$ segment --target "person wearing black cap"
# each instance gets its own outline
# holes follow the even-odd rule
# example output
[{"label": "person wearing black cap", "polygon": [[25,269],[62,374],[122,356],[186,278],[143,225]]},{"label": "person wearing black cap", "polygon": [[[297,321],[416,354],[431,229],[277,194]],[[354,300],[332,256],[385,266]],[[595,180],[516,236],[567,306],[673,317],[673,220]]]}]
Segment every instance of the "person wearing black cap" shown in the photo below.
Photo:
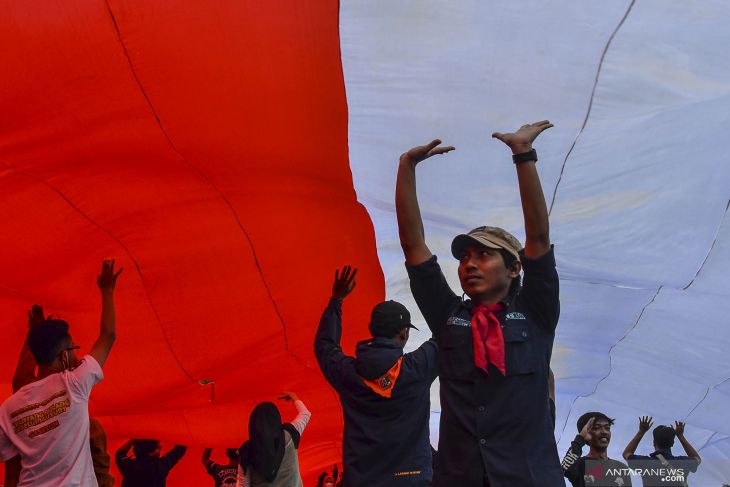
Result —
[{"label": "person wearing black cap", "polygon": [[[493,137],[505,143],[513,152],[524,218],[526,239],[524,249],[514,236],[499,227],[482,226],[455,238],[452,243],[452,255],[459,260],[458,275],[466,300],[451,290],[435,257],[427,246],[416,191],[416,165],[427,158],[452,151],[454,147],[439,147],[440,140],[411,149],[401,156],[396,183],[396,209],[400,238],[413,295],[439,346],[439,367],[441,407],[438,454],[433,485],[552,487],[564,485],[551,419],[548,388],[550,359],[559,313],[558,278],[549,232],[548,212],[536,167],[537,156],[531,145],[539,134],[553,125],[548,120],[522,126],[516,133],[494,133]],[[524,283],[519,274],[524,268]]]},{"label": "person wearing black cap", "polygon": [[373,308],[369,328],[372,337],[357,344],[355,357],[345,355],[340,346],[342,331],[342,302],[355,286],[355,275],[357,271],[346,265],[341,273],[336,270],[332,296],[321,318],[314,345],[317,360],[325,377],[339,395],[344,414],[343,463],[345,474],[343,487],[364,485],[391,486],[430,486],[432,479],[431,447],[429,440],[430,386],[437,375],[436,361],[437,347],[433,339],[427,341],[414,351],[404,354],[404,347],[409,338],[409,330],[413,327],[408,310],[400,303],[391,300],[380,303]]}]

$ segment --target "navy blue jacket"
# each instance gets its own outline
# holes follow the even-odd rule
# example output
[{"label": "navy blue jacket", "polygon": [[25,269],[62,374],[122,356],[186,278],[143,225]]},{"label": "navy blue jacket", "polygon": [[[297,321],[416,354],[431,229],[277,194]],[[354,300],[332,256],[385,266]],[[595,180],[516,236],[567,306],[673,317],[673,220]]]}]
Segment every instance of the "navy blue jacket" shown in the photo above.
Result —
[{"label": "navy blue jacket", "polygon": [[[315,340],[315,354],[324,376],[339,395],[344,414],[343,459],[344,469],[344,486],[430,486],[433,473],[429,438],[430,386],[437,375],[437,347],[433,339],[426,342],[413,352],[403,354],[403,348],[391,339],[375,338],[358,343],[355,357],[345,355],[340,346],[342,330],[341,319],[341,301],[332,299],[323,313]],[[390,389],[390,397],[385,397],[366,384],[366,380]],[[397,363],[401,359],[399,374],[390,387],[390,379],[384,377]]]},{"label": "navy blue jacket", "polygon": [[490,363],[488,375],[474,365],[473,339],[471,325],[473,303],[454,293],[448,285],[435,256],[417,266],[406,265],[414,298],[438,343],[441,410],[438,453],[434,486],[548,487],[564,487],[564,481],[558,457],[549,405],[548,376],[555,330],[559,315],[559,281],[552,249],[536,260],[521,256],[524,272],[523,284],[518,294],[506,298],[504,311],[497,313],[502,329],[505,348],[506,378]]}]

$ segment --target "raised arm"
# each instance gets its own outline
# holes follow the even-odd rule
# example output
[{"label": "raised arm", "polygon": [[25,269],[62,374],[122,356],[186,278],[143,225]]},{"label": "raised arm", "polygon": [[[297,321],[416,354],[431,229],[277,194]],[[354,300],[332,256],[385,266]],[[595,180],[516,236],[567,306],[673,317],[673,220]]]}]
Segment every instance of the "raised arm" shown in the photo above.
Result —
[{"label": "raised arm", "polygon": [[336,269],[331,298],[322,316],[315,338],[314,348],[317,360],[321,370],[328,382],[337,389],[341,386],[345,379],[347,364],[353,362],[352,358],[345,355],[342,350],[340,344],[342,332],[342,301],[356,286],[355,276],[358,270],[346,265],[341,272]]},{"label": "raised arm", "polygon": [[629,442],[624,450],[622,455],[625,460],[628,460],[630,456],[634,454],[641,440],[647,431],[651,428],[652,424],[652,417],[639,417],[639,428],[637,432],[634,436]]},{"label": "raised arm", "polygon": [[701,458],[699,454],[684,436],[685,423],[676,420],[674,427],[677,439],[679,439],[686,454],[690,457],[696,460],[698,465],[701,463]]},{"label": "raised arm", "polygon": [[[531,259],[539,258],[547,252],[550,248],[548,212],[536,165],[536,157],[524,156],[523,162],[516,163],[516,167],[526,235],[524,252],[526,256]],[[553,126],[549,121],[545,120],[536,123],[524,125],[517,131],[513,133],[504,133],[496,132],[491,135],[505,143],[512,151],[513,155],[526,154],[533,150],[532,144],[539,134]]]},{"label": "raised arm", "polygon": [[203,465],[207,467],[209,461],[212,453],[212,448],[205,448],[203,451],[201,460],[203,464]]},{"label": "raised arm", "polygon": [[103,261],[101,274],[97,278],[97,283],[101,293],[102,301],[102,306],[100,330],[99,337],[91,348],[90,355],[103,367],[115,340],[116,336],[116,322],[114,302],[114,292],[117,279],[123,269],[119,269],[115,274],[114,268],[115,262],[112,258]]},{"label": "raised arm", "polygon": [[573,440],[569,449],[561,462],[561,466],[565,478],[569,480],[573,486],[585,485],[581,483],[582,479],[580,469],[579,460],[582,455],[582,447],[591,440],[592,436],[591,432],[595,418],[590,418],[579,434]]},{"label": "raised arm", "polygon": [[[35,371],[37,365],[26,340],[21,350],[12,380],[12,390],[15,392],[24,386],[36,380],[36,375]],[[28,313],[28,325],[29,329],[42,322],[46,319],[41,305],[33,304]]]},{"label": "raised arm", "polygon": [[185,454],[187,450],[187,446],[181,445],[176,445],[161,457],[162,463],[163,468],[168,472],[178,463]]},{"label": "raised arm", "polygon": [[133,439],[129,439],[123,444],[119,448],[115,453],[115,460],[117,464],[118,469],[123,475],[127,474],[129,465],[131,460],[128,456],[129,451],[133,448]]},{"label": "raised arm", "polygon": [[308,423],[311,418],[311,413],[303,402],[298,397],[295,393],[287,391],[278,399],[289,401],[293,403],[297,411],[297,416],[290,423],[301,436]]},{"label": "raised arm", "polygon": [[423,223],[417,198],[416,183],[416,164],[432,156],[446,153],[452,151],[455,147],[437,147],[442,142],[437,139],[426,145],[415,147],[401,155],[396,182],[396,209],[400,241],[407,265],[417,265],[423,263],[431,257],[432,253],[426,244]]}]

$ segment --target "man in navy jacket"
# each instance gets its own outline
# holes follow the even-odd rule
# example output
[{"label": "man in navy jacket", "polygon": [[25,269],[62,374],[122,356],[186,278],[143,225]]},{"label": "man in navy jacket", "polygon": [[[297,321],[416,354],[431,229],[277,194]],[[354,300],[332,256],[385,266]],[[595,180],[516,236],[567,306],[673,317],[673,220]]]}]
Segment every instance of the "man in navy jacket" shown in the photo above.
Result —
[{"label": "man in navy jacket", "polygon": [[345,355],[340,346],[342,331],[342,301],[354,288],[356,271],[347,266],[340,273],[336,272],[332,297],[322,316],[315,340],[315,353],[321,370],[328,381],[338,393],[344,413],[344,436],[343,441],[344,487],[366,485],[389,486],[430,486],[433,473],[429,438],[430,386],[437,375],[437,348],[433,338],[412,352],[404,354],[403,349],[409,337],[409,329],[414,327],[410,321],[410,312],[401,304],[394,301],[386,301],[374,306],[369,327],[372,338],[358,343],[355,357]]}]

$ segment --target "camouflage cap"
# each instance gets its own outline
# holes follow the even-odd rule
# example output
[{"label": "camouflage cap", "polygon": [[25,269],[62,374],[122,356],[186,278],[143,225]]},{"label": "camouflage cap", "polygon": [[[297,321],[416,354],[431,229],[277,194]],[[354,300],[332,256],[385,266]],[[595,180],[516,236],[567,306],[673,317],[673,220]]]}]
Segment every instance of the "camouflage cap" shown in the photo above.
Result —
[{"label": "camouflage cap", "polygon": [[459,260],[465,249],[474,244],[482,245],[489,248],[496,249],[504,249],[514,256],[519,261],[520,259],[519,252],[522,248],[520,242],[511,234],[505,230],[498,227],[483,226],[474,229],[466,234],[457,235],[452,242],[451,249],[452,255]]}]

